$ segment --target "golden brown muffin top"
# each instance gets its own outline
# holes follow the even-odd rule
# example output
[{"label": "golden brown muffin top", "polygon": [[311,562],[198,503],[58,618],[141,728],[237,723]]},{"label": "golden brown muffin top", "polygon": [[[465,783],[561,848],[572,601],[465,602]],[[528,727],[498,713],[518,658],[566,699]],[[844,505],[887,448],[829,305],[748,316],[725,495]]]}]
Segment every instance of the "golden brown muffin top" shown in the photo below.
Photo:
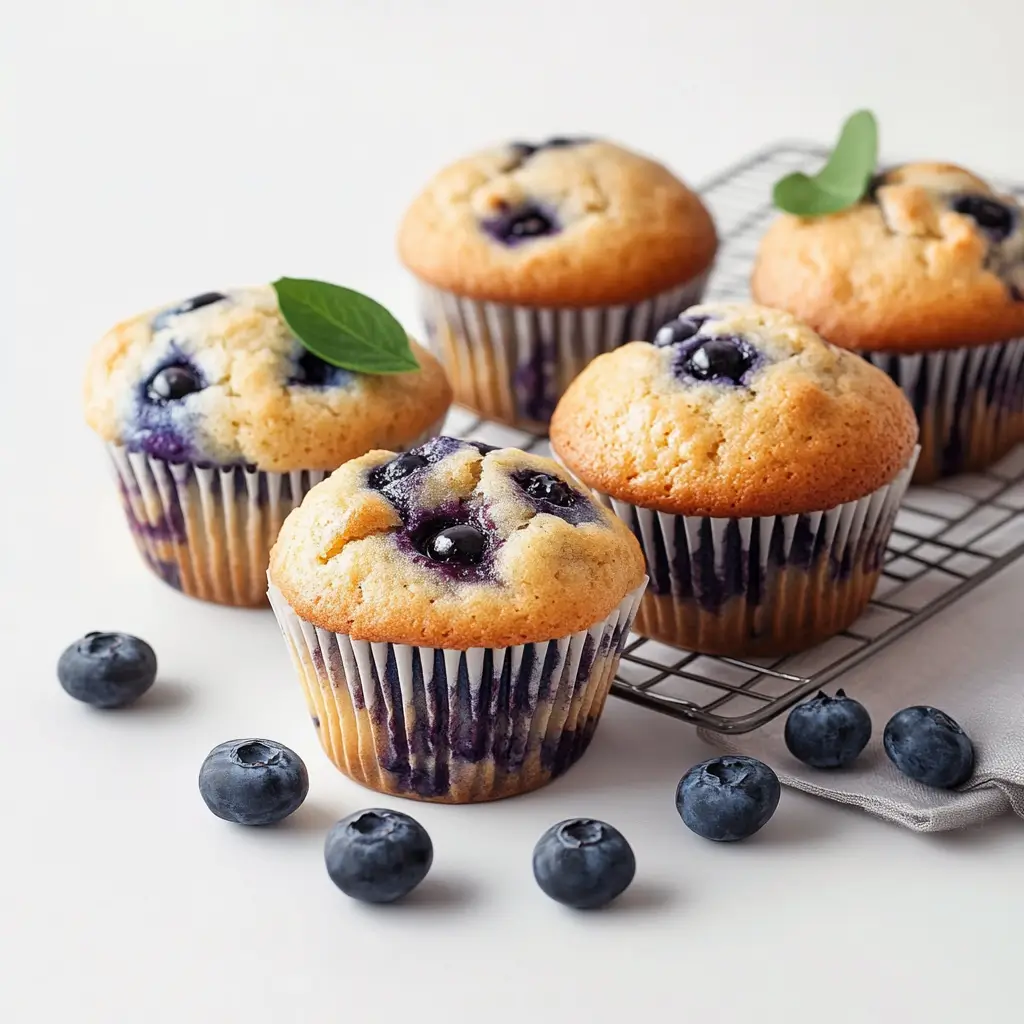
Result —
[{"label": "golden brown muffin top", "polygon": [[595,359],[571,385],[556,409],[550,426],[553,450],[584,483],[602,493],[639,506],[686,516],[749,517],[822,511],[865,496],[893,480],[913,454],[918,432],[913,410],[896,384],[887,375],[853,354],[830,345],[789,314],[757,306],[712,304],[694,307],[661,330],[654,344],[635,342]]},{"label": "golden brown muffin top", "polygon": [[868,199],[842,212],[812,219],[785,214],[773,223],[761,243],[752,279],[754,300],[790,311],[812,326],[831,342],[854,350],[918,351],[997,342],[1024,335],[1024,222],[1018,200],[996,193],[990,185],[967,170],[950,164],[912,163],[879,175]]},{"label": "golden brown muffin top", "polygon": [[416,440],[446,415],[452,392],[439,362],[421,346],[410,342],[420,370],[387,376],[354,373],[331,366],[307,351],[290,331],[281,314],[274,289],[270,285],[203,295],[134,317],[114,327],[95,345],[88,363],[85,387],[86,416],[90,426],[105,440],[172,461],[188,461],[225,465],[244,462],[266,471],[284,472],[301,469],[330,469],[375,447],[402,447]]},{"label": "golden brown muffin top", "polygon": [[714,225],[699,197],[662,165],[616,145],[602,141],[554,139],[538,146],[515,142],[470,156],[442,170],[413,202],[402,222],[397,245],[402,260],[415,275],[434,286],[473,299],[530,306],[553,307],[605,306],[642,300],[684,283],[707,270],[718,246]]},{"label": "golden brown muffin top", "polygon": [[440,436],[403,455],[378,450],[349,462],[313,489],[286,520],[271,555],[270,579],[300,618],[328,630],[364,640],[453,649],[501,647],[560,638],[600,623],[645,579],[644,562],[637,540],[623,523],[581,491],[553,461],[513,449],[499,449]]}]

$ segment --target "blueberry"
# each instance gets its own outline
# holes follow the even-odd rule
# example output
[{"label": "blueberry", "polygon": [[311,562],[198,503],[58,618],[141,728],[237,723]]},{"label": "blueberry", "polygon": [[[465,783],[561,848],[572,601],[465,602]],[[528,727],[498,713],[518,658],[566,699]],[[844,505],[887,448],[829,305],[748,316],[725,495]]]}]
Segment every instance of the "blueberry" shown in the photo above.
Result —
[{"label": "blueberry", "polygon": [[943,712],[929,706],[913,706],[897,712],[889,721],[884,729],[883,742],[886,753],[895,766],[905,775],[923,784],[939,788],[953,788],[965,783],[974,769],[974,751],[972,743],[959,724]]},{"label": "blueberry", "polygon": [[707,317],[692,317],[683,315],[661,327],[655,335],[654,343],[656,347],[666,347],[686,341],[695,336],[703,325],[711,318]]},{"label": "blueberry", "polygon": [[64,690],[74,698],[96,707],[108,709],[122,707],[135,701],[151,687],[156,678],[157,660],[153,649],[139,638],[122,633],[90,632],[67,648],[59,658],[57,670],[58,678]]},{"label": "blueberry", "polygon": [[308,350],[304,350],[300,357],[296,360],[294,372],[289,380],[289,384],[316,387],[341,387],[350,382],[353,376],[352,372],[333,365],[327,362]]},{"label": "blueberry", "polygon": [[564,136],[556,136],[548,139],[539,147],[543,149],[552,148],[564,148],[587,144],[595,140],[589,137],[579,136],[562,137]]},{"label": "blueberry", "polygon": [[424,554],[435,561],[463,565],[474,565],[482,561],[486,547],[486,537],[482,530],[473,524],[463,523],[443,525],[437,523],[429,525],[420,532],[419,545]]},{"label": "blueberry", "polygon": [[368,476],[368,483],[373,488],[379,490],[410,475],[428,464],[428,460],[421,455],[414,452],[410,452],[400,455],[396,458],[373,469]]},{"label": "blueberry", "polygon": [[878,190],[886,184],[892,169],[888,168],[879,171],[872,175],[870,179],[865,193],[864,200],[868,202],[876,202]]},{"label": "blueberry", "polygon": [[185,300],[177,306],[164,311],[157,315],[153,322],[153,330],[161,330],[171,318],[183,315],[212,304],[225,300],[227,296],[218,292],[207,292]]},{"label": "blueberry", "polygon": [[684,823],[699,836],[715,841],[735,841],[747,838],[755,833],[769,821],[778,806],[781,790],[779,779],[771,768],[757,759],[740,755],[722,755],[693,766],[681,779],[676,791],[676,807]]},{"label": "blueberry", "polygon": [[559,902],[578,909],[591,909],[605,906],[625,891],[634,878],[636,865],[635,856],[628,842],[618,830],[603,822],[586,818],[564,820],[553,826],[542,835],[533,852],[533,870],[536,881],[545,894]]},{"label": "blueberry", "polygon": [[757,362],[757,354],[748,343],[737,337],[724,336],[710,338],[688,351],[678,364],[678,370],[696,380],[703,381],[741,383],[744,376]]},{"label": "blueberry", "polygon": [[324,850],[327,873],[338,888],[352,898],[373,903],[389,903],[407,895],[426,877],[433,859],[432,843],[425,829],[415,820],[404,813],[383,809],[371,809],[355,813],[336,823],[327,834]]},{"label": "blueberry", "polygon": [[530,143],[519,141],[511,142],[510,146],[515,152],[521,163],[528,159],[538,152],[546,149],[563,148],[586,144],[595,140],[588,137],[582,137],[554,136],[540,143]]},{"label": "blueberry", "polygon": [[558,229],[555,217],[534,203],[527,203],[518,207],[507,209],[494,218],[483,221],[481,226],[486,233],[499,242],[511,246],[536,238],[556,233]]},{"label": "blueberry", "polygon": [[498,446],[491,445],[478,441],[467,441],[466,443],[476,449],[481,455],[485,455],[490,452],[499,450]]},{"label": "blueberry", "polygon": [[558,478],[549,474],[534,472],[528,472],[516,476],[516,480],[527,495],[537,500],[544,501],[562,507],[569,507],[575,502],[576,494],[568,485]]},{"label": "blueberry", "polygon": [[146,395],[152,403],[163,404],[180,400],[191,394],[202,390],[205,385],[202,377],[196,368],[186,363],[164,366],[146,383]]},{"label": "blueberry", "polygon": [[1013,232],[1016,220],[1015,212],[1007,205],[988,196],[975,194],[965,194],[952,198],[951,205],[953,210],[974,220],[978,226],[995,241],[1002,241]]},{"label": "blueberry", "polygon": [[787,747],[796,759],[816,768],[834,768],[845,767],[854,761],[868,743],[872,730],[871,719],[865,707],[840,689],[833,698],[821,692],[811,699],[794,707],[787,718],[784,735]]},{"label": "blueberry", "polygon": [[307,770],[301,758],[288,747],[270,740],[251,738],[223,742],[208,754],[199,771],[199,788],[203,799],[214,814],[222,819],[244,825],[265,825],[278,822],[294,812],[303,802],[308,792],[309,784]]}]

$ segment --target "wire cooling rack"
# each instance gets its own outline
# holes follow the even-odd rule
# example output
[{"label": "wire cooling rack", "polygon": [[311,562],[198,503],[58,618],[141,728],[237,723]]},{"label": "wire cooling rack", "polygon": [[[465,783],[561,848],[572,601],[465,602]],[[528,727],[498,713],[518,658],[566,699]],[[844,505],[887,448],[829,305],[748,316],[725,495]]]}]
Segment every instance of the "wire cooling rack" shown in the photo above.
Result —
[{"label": "wire cooling rack", "polygon": [[[865,613],[847,630],[808,652],[780,659],[742,659],[701,655],[632,634],[629,638],[612,691],[618,697],[721,733],[743,733],[757,728],[905,634],[1024,554],[1024,445],[985,472],[960,476],[909,490],[898,516],[875,595]],[[784,144],[759,152],[712,179],[700,190],[719,227],[721,246],[707,296],[708,300],[742,300],[748,298],[748,279],[760,236],[775,213],[769,199],[773,182],[789,171],[818,169],[827,151],[811,145]],[[463,409],[454,409],[444,427],[449,434],[549,455],[548,439],[483,420]],[[1024,196],[1024,186],[1001,185],[1002,190]]]}]

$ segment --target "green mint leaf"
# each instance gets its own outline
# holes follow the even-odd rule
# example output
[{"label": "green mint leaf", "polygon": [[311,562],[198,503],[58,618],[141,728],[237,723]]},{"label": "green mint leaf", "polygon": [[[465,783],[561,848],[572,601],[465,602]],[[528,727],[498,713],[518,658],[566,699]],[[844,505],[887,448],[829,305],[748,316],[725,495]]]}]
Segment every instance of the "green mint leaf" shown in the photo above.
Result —
[{"label": "green mint leaf", "polygon": [[356,291],[317,280],[282,278],[273,283],[283,318],[306,349],[330,364],[351,371],[368,374],[392,374],[416,370],[419,366],[411,350],[405,330],[390,312],[374,300]]},{"label": "green mint leaf", "polygon": [[878,132],[876,119],[870,111],[864,110],[853,114],[844,124],[837,142],[825,166],[814,177],[798,172],[790,174],[776,182],[773,191],[773,202],[778,208],[796,215],[813,217],[839,212],[857,203],[866,193],[877,163],[878,143]]}]

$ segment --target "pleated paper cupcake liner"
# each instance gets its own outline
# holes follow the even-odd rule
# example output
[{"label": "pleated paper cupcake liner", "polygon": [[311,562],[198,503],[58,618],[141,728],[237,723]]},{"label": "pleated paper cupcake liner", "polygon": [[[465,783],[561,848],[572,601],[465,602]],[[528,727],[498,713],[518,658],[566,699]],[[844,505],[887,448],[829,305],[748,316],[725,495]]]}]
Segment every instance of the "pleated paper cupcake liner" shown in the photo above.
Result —
[{"label": "pleated paper cupcake liner", "polygon": [[659,328],[702,298],[709,270],[695,278],[638,304],[587,308],[538,308],[477,301],[421,284],[421,306],[430,345],[446,369],[458,404],[471,408],[485,418],[543,434],[556,405],[571,381],[597,356],[634,340],[652,340]]},{"label": "pleated paper cupcake liner", "polygon": [[384,794],[434,802],[467,803],[488,801],[528,792],[558,777],[581,757],[594,734],[646,582],[624,598],[609,616],[587,629],[559,639],[504,648],[453,650],[355,640],[317,627],[299,617],[272,584],[268,595],[298,672],[323,749],[337,768],[355,781]]},{"label": "pleated paper cupcake liner", "polygon": [[682,517],[647,509],[599,494],[595,495],[630,526],[644,550],[650,582],[633,627],[636,633],[691,650],[710,654],[739,656],[782,655],[806,649],[847,628],[863,612],[876,586],[889,536],[916,462],[917,453],[892,482],[865,497],[828,510],[805,514],[749,518]]},{"label": "pleated paper cupcake liner", "polygon": [[[107,444],[127,521],[143,560],[155,574],[171,586],[192,597],[231,606],[254,607],[266,605],[266,577],[270,551],[289,512],[300,503],[307,492],[329,474],[322,470],[298,470],[286,473],[267,472],[244,466],[217,467],[185,462],[170,462],[114,444]],[[433,436],[442,428],[440,422],[406,446],[411,448]]]},{"label": "pleated paper cupcake liner", "polygon": [[944,476],[985,469],[1024,438],[1024,339],[1019,338],[995,344],[924,353],[860,352],[861,356],[888,374],[902,389],[914,407],[920,426],[921,452],[913,482],[926,483]]}]

